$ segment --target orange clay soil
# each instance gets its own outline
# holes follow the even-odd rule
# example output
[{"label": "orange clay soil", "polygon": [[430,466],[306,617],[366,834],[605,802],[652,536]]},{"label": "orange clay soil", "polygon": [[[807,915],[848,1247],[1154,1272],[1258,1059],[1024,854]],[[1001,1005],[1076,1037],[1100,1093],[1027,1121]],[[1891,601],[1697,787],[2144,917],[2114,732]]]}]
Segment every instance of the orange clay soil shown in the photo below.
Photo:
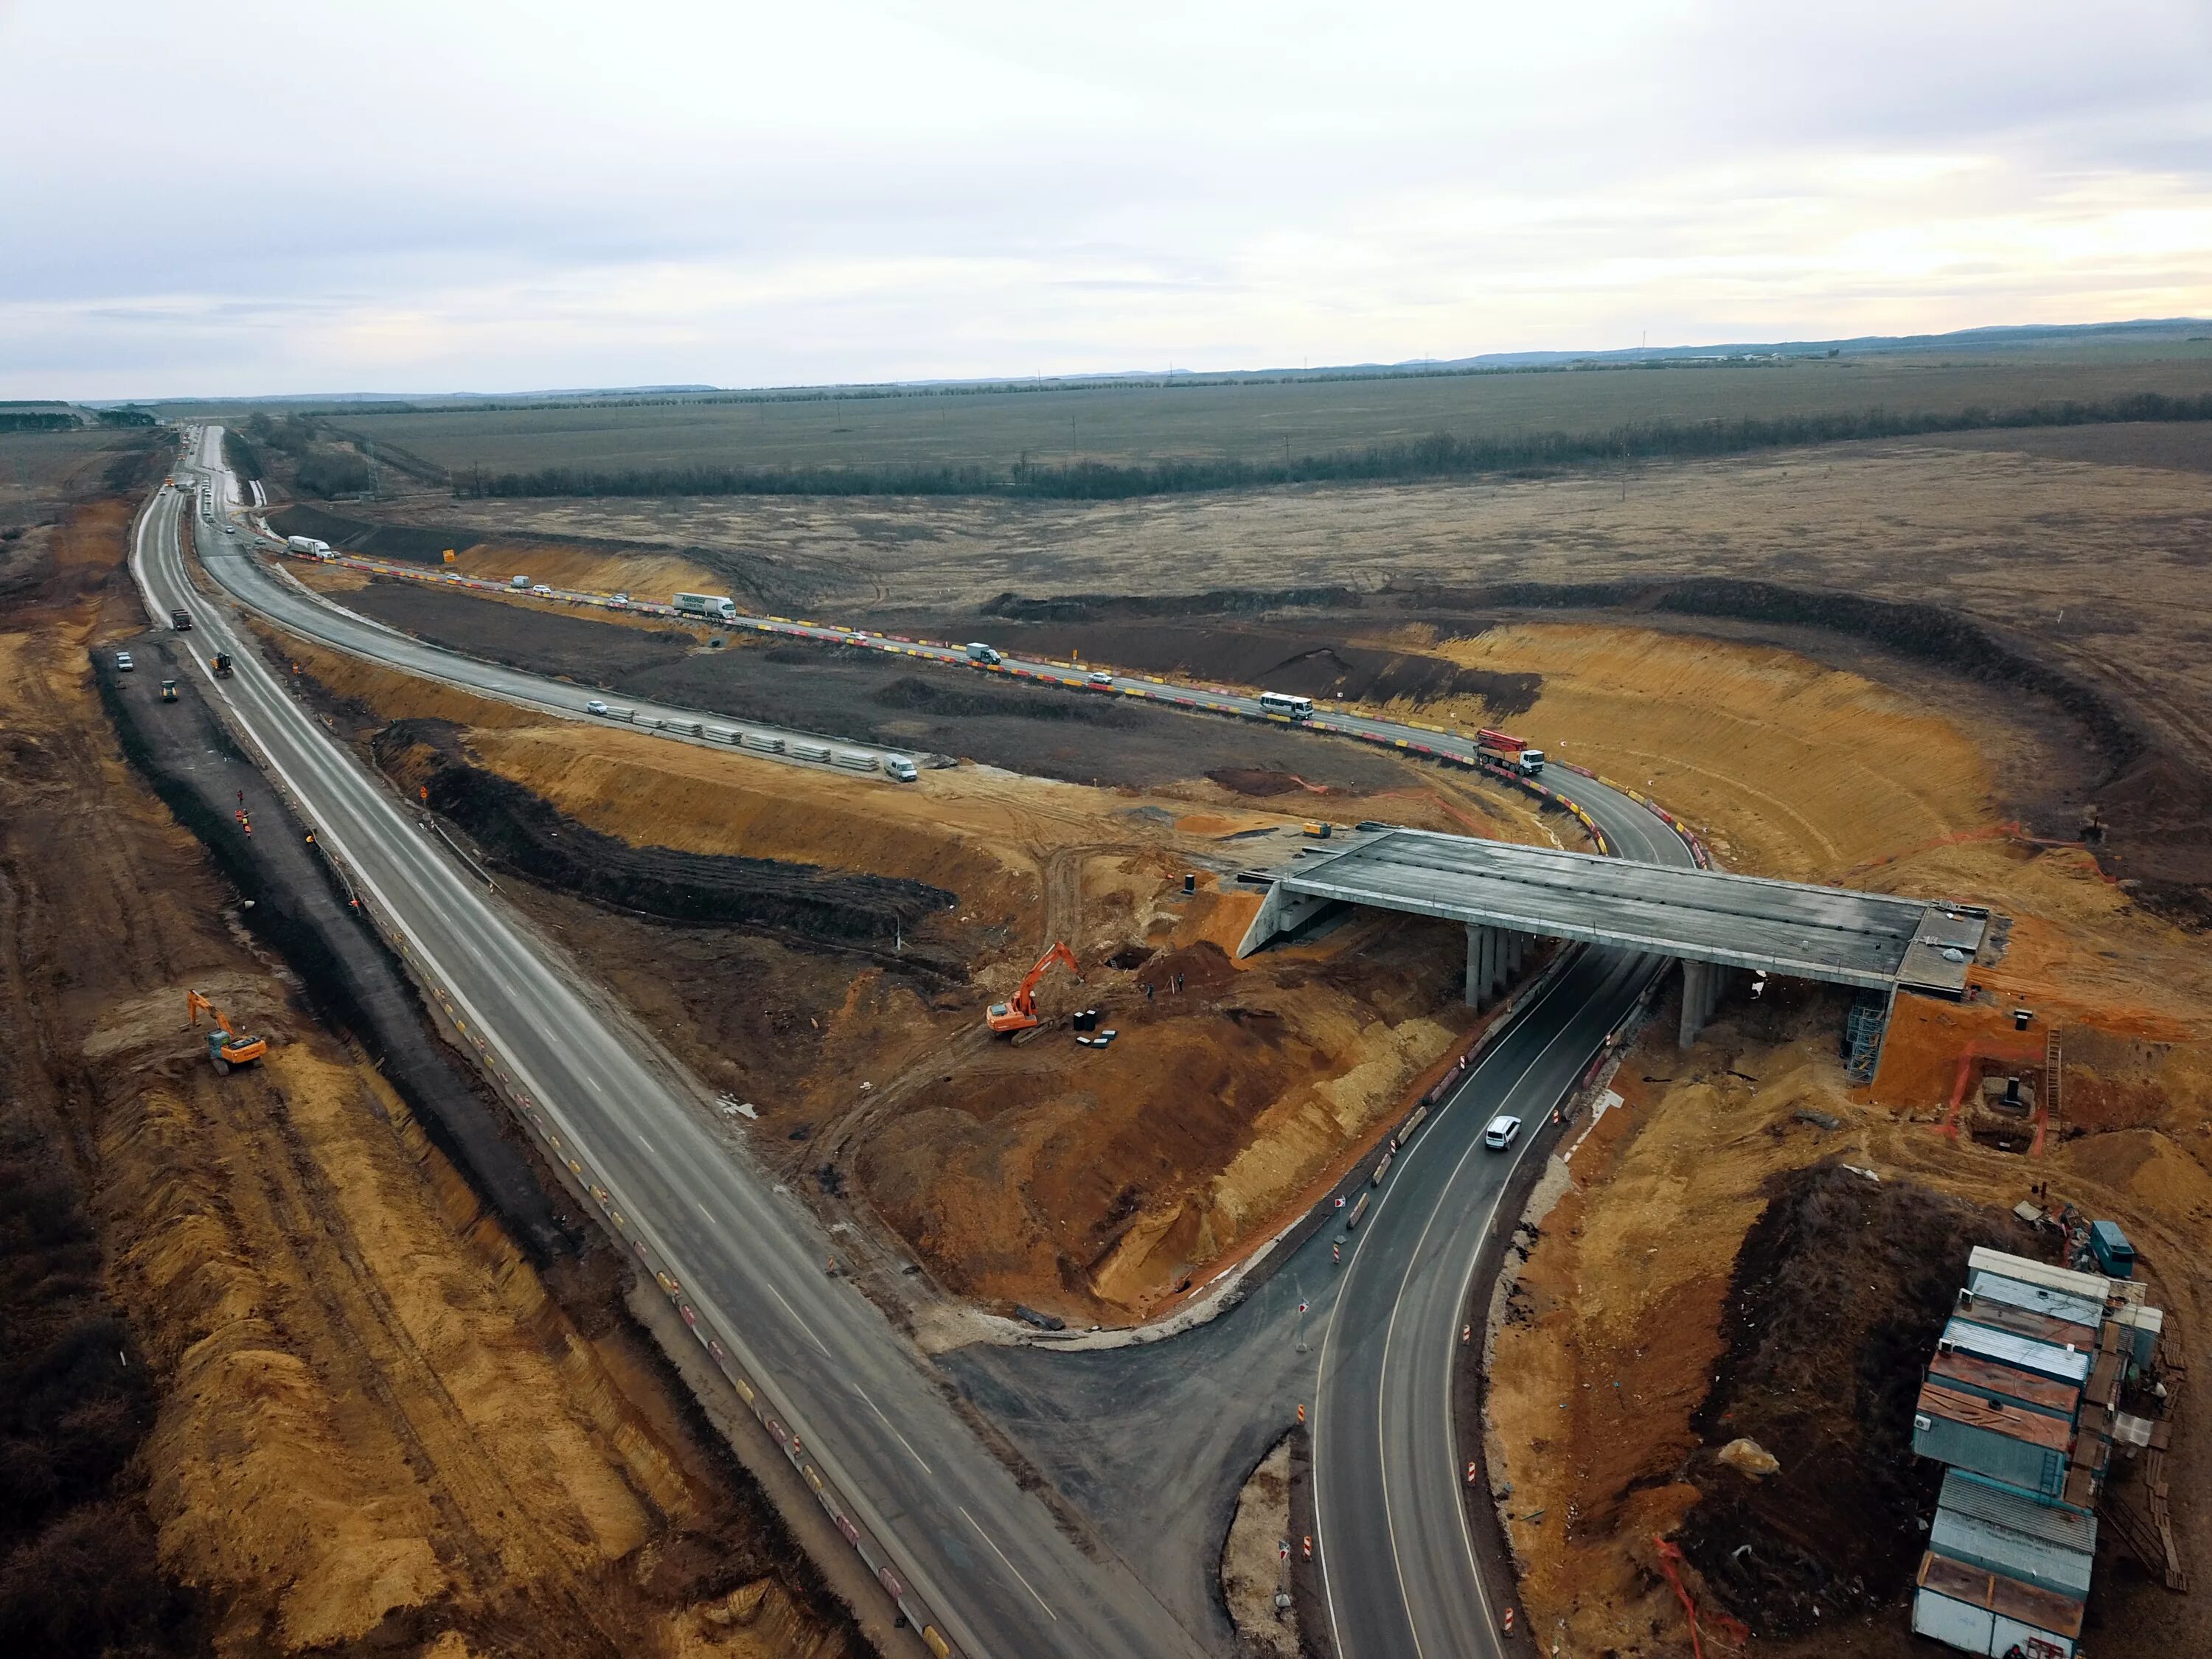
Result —
[{"label": "orange clay soil", "polygon": [[[1619,629],[1516,628],[1440,647],[1499,669],[1537,665],[1538,637],[1553,647],[1542,699],[1524,723],[1568,753],[1689,813],[1749,872],[1816,878],[1858,865],[1862,885],[1987,903],[2014,920],[2002,955],[1974,970],[1975,999],[1961,1005],[1900,996],[1879,1074],[1871,1089],[1849,1090],[1836,1056],[1844,998],[1783,985],[1770,1003],[1728,1003],[1689,1055],[1676,1054],[1668,1000],[1614,1083],[1628,1103],[1601,1121],[1524,1267],[1495,1344],[1486,1429],[1493,1482],[1502,1485],[1531,1629],[1568,1651],[1686,1655],[1687,1632],[1649,1541],[1678,1523],[1698,1494],[1683,1474],[1698,1440],[1689,1425],[1724,1347],[1718,1320],[1736,1253],[1773,1174],[1831,1155],[2003,1210],[2035,1183],[2128,1228],[2189,1351],[2201,1364],[2208,1292],[2201,1249],[2212,1207],[2212,956],[2202,941],[2136,907],[2079,851],[2027,848],[2004,834],[1972,734],[1901,695],[1765,650]],[[2034,1160],[1944,1134],[1940,1122],[1968,1050],[2040,1060],[2045,1029],[2061,1033],[2069,1109],[2058,1137]],[[2098,1589],[2100,1650],[2196,1651],[2212,1636],[2197,1604],[2108,1572]],[[2212,1473],[2204,1443],[2184,1421],[2173,1484],[2186,1550],[2201,1569],[2212,1563],[2212,1517],[2195,1498]],[[1760,1641],[1762,1653],[1914,1653],[1900,1613],[1799,1642]],[[1869,771],[1854,754],[1895,743],[1929,760],[1902,781]],[[1694,763],[1633,763],[1688,742]],[[2034,1008],[2038,1024],[2024,1039],[2011,1030],[2014,1006]],[[1796,1118],[1801,1106],[1841,1119],[1832,1133]]]},{"label": "orange clay soil", "polygon": [[[48,1121],[89,1194],[111,1288],[156,1373],[155,1413],[137,1460],[163,1569],[204,1595],[214,1651],[240,1655],[368,1650],[465,1655],[710,1652],[740,1659],[843,1654],[849,1629],[752,1489],[700,1437],[628,1322],[611,1316],[622,1272],[605,1249],[543,1273],[520,1255],[370,1066],[300,1014],[283,981],[246,940],[200,849],[125,768],[87,670],[87,647],[133,637],[143,623],[121,565],[128,508],[102,502],[72,515],[44,584],[0,608],[0,676],[12,693],[0,758],[0,1021],[15,1037],[8,1081],[17,1104]],[[198,987],[273,1045],[262,1064],[217,1078],[184,1018],[185,987]],[[682,1645],[701,1620],[714,1620],[713,1640]]]},{"label": "orange clay soil", "polygon": [[[1151,798],[961,765],[902,787],[581,723],[545,721],[318,651],[301,662],[324,690],[362,701],[355,714],[422,713],[460,722],[470,757],[592,828],[635,842],[927,880],[960,896],[927,946],[973,963],[968,985],[911,976],[892,963],[710,929],[663,930],[547,896],[532,907],[702,1073],[754,1106],[761,1150],[836,1209],[857,1199],[925,1260],[945,1288],[1002,1306],[1018,1300],[1090,1321],[1138,1317],[1274,1228],[1308,1186],[1394,1116],[1416,1079],[1470,1024],[1461,995],[1464,950],[1455,928],[1401,917],[1358,918],[1306,944],[1232,963],[1257,898],[1220,888],[1218,868],[1285,856],[1309,814],[1346,823],[1386,811],[1395,820],[1550,842],[1565,819],[1540,817],[1521,797],[1407,763],[1404,786],[1379,797],[1296,795],[1290,817],[1202,779]],[[1055,970],[1039,993],[1048,1014],[1097,1005],[1121,1036],[1105,1051],[1074,1046],[1065,1026],[1020,1046],[986,1041],[980,1020],[1053,939],[1066,939],[1085,965],[1081,984]],[[1201,870],[1201,891],[1186,902],[1182,876]],[[1221,841],[1256,828],[1277,832],[1261,840]]]}]

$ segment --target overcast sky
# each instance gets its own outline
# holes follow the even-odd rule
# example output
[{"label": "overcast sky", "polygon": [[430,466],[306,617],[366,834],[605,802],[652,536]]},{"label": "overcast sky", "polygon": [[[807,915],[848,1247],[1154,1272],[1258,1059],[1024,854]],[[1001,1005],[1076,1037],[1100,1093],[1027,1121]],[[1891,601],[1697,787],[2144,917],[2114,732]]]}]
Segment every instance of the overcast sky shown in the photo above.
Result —
[{"label": "overcast sky", "polygon": [[375,6],[214,0],[0,0],[0,397],[489,390],[684,382],[733,385],[1381,361],[1503,350],[1806,337],[2212,313],[2212,0],[1854,0],[1854,4],[1660,3],[1012,3],[1011,0],[809,0],[804,4],[379,0]]}]

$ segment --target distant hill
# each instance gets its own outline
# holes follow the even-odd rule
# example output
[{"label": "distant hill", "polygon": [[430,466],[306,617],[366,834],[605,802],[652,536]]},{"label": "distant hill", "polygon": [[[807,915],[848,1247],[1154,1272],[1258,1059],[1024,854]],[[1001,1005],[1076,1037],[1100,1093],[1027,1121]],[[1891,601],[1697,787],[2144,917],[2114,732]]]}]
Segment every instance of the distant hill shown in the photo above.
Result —
[{"label": "distant hill", "polygon": [[2212,340],[2212,319],[2180,318],[2079,325],[2029,325],[1972,328],[1937,334],[1848,337],[1841,338],[1489,353],[1464,357],[1241,370],[1124,370],[1037,377],[981,377],[735,388],[695,383],[501,392],[293,393],[240,398],[173,398],[132,404],[185,416],[260,407],[285,407],[360,414],[579,404],[642,404],[701,398],[830,398],[841,396],[1109,386],[1134,383],[1180,385],[1457,374],[1765,361],[1779,358],[2001,352],[2044,347]]}]

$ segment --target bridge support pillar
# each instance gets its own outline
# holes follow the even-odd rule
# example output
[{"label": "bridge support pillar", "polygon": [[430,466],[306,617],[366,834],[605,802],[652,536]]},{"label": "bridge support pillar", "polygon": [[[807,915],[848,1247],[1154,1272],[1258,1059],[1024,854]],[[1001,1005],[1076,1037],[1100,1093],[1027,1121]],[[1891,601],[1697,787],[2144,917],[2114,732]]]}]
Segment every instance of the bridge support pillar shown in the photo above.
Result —
[{"label": "bridge support pillar", "polygon": [[1682,963],[1682,1001],[1677,1046],[1683,1050],[1691,1048],[1711,1010],[1717,974],[1711,963],[1686,958]]},{"label": "bridge support pillar", "polygon": [[1527,957],[1534,939],[1527,933],[1471,922],[1467,925],[1468,951],[1465,998],[1467,1005],[1480,1009],[1489,1007],[1512,984]]}]

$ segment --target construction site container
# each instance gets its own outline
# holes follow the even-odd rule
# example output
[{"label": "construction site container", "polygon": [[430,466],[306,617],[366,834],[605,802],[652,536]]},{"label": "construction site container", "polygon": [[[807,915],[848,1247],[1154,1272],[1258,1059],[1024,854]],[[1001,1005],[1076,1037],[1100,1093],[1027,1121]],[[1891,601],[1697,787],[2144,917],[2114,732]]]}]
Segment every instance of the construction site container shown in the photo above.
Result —
[{"label": "construction site container", "polygon": [[1996,1364],[1955,1350],[1938,1352],[1929,1366],[1928,1381],[2008,1407],[2014,1406],[2065,1421],[2074,1421],[2081,1404],[2081,1390],[2074,1386]]},{"label": "construction site container", "polygon": [[2074,1431],[2070,1424],[2044,1415],[1999,1405],[1930,1382],[1921,1389],[1913,1420],[1913,1449],[1917,1455],[1982,1474],[2031,1495],[2054,1501],[2063,1496]]},{"label": "construction site container", "polygon": [[2136,1304],[2120,1307],[2112,1318],[2120,1331],[2124,1352],[2134,1367],[2139,1370],[2152,1364],[2162,1331],[2163,1312],[2158,1308]]},{"label": "construction site container", "polygon": [[2115,1222],[2100,1219],[2092,1223],[2089,1236],[2091,1251],[2099,1268],[2112,1279],[2131,1279],[2134,1274],[2135,1254],[2124,1232]]},{"label": "construction site container", "polygon": [[2060,1348],[2087,1348],[2094,1346],[2094,1332],[2066,1321],[2030,1311],[1988,1297],[1976,1297],[1962,1290],[1954,1308],[1954,1320]]},{"label": "construction site container", "polygon": [[1962,1316],[1948,1321],[1938,1341],[1938,1352],[1956,1352],[2080,1388],[2087,1382],[2092,1365],[2093,1354],[2086,1348],[2030,1338],[1989,1327]]},{"label": "construction site container", "polygon": [[2074,1659],[2082,1613],[2081,1601],[1931,1553],[1924,1555],[1917,1577],[1913,1613],[1913,1630],[1967,1653],[1998,1659],[2016,1647],[2022,1652]]},{"label": "construction site container", "polygon": [[2056,1290],[2101,1301],[2109,1298],[2111,1286],[2102,1276],[2073,1271],[1987,1247],[1975,1246],[1969,1252],[1969,1273],[1985,1270],[2026,1283],[2042,1285]]},{"label": "construction site container", "polygon": [[1972,1273],[1966,1295],[1987,1299],[2094,1330],[2102,1322],[2105,1309],[2101,1299],[2081,1296],[1985,1271]]},{"label": "construction site container", "polygon": [[[2083,1601],[2090,1589],[2096,1523],[2092,1518],[2039,1504],[2027,1498],[1986,1486],[1969,1489],[1960,1495],[1967,1508],[1938,1507],[1931,1524],[1928,1547],[1940,1555]],[[2085,1531],[2090,1541],[2087,1549],[2039,1535],[2039,1515],[2063,1515]]]}]

